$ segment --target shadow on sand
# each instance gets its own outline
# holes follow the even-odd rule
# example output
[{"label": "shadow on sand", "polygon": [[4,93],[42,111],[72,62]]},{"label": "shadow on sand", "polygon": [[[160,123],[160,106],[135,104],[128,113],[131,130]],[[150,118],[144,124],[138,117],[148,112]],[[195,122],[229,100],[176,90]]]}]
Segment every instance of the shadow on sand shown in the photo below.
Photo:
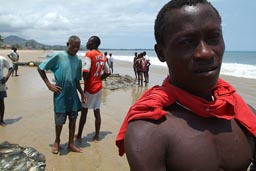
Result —
[{"label": "shadow on sand", "polygon": [[[88,134],[86,135],[88,136],[84,136],[82,139],[76,140],[74,141],[76,142],[74,142],[76,146],[82,149],[88,147],[92,146],[88,143],[90,142],[94,142],[93,138],[95,134],[95,132],[93,132]],[[67,155],[70,151],[67,150],[68,144],[69,143],[64,143],[66,144],[60,144],[59,155]],[[108,134],[112,134],[112,132],[108,131],[100,131],[99,137],[99,141],[103,140]],[[51,147],[52,147],[53,144],[48,145]]]},{"label": "shadow on sand", "polygon": [[22,118],[23,117],[19,117],[15,118],[9,119],[4,120],[6,125],[10,125],[15,123],[16,122],[20,121]]}]

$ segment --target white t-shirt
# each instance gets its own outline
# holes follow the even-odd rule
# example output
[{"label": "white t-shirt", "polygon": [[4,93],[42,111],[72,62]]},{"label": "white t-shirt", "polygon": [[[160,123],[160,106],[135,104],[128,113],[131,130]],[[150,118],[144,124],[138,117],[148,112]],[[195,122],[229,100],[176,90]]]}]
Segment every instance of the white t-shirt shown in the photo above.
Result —
[{"label": "white t-shirt", "polygon": [[6,89],[6,87],[4,83],[3,85],[1,80],[3,79],[4,75],[4,68],[7,68],[9,71],[10,66],[6,58],[2,56],[0,56],[0,91],[5,91]]},{"label": "white t-shirt", "polygon": [[18,54],[12,50],[9,55],[10,55],[10,59],[11,58],[13,62],[17,62],[18,60]]}]

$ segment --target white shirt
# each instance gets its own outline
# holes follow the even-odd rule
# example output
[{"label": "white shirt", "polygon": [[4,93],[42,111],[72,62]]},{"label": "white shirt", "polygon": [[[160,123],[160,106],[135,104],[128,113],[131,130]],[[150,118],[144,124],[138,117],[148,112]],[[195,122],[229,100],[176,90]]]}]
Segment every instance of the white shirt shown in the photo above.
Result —
[{"label": "white shirt", "polygon": [[6,88],[5,84],[2,84],[1,80],[3,79],[4,75],[4,68],[7,68],[9,71],[10,66],[6,58],[2,56],[0,56],[0,91],[5,91],[6,89]]},{"label": "white shirt", "polygon": [[18,54],[12,50],[9,55],[13,62],[17,62],[18,60]]}]

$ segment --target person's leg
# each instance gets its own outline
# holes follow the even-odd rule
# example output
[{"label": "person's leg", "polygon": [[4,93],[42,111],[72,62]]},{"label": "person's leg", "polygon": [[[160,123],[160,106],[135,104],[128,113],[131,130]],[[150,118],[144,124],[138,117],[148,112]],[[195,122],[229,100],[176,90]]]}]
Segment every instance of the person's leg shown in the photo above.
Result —
[{"label": "person's leg", "polygon": [[148,83],[149,83],[149,71],[148,69],[145,73],[145,82]]},{"label": "person's leg", "polygon": [[[69,139],[68,146],[68,150],[74,152],[82,152],[82,150],[74,145],[74,137],[75,133],[76,121],[76,117],[70,116],[69,119]],[[77,117],[77,114],[76,115]]]},{"label": "person's leg", "polygon": [[147,83],[149,83],[149,70],[147,70]]},{"label": "person's leg", "polygon": [[15,67],[15,76],[18,76],[17,72],[18,70],[18,64],[16,62]]},{"label": "person's leg", "polygon": [[63,125],[64,125],[66,121],[67,115],[66,113],[55,113],[54,118],[55,116],[55,140],[52,147],[52,153],[57,154],[58,154],[60,146],[60,136],[62,131]]},{"label": "person's leg", "polygon": [[88,108],[82,108],[82,110],[79,123],[78,134],[76,135],[76,139],[81,139],[82,138],[82,134],[84,126],[86,122],[88,110]]},{"label": "person's leg", "polygon": [[57,154],[58,154],[59,150],[60,142],[60,137],[63,125],[55,125],[55,139],[54,143],[52,147],[52,153]]},{"label": "person's leg", "polygon": [[141,75],[139,71],[138,73],[138,84],[140,87],[141,79]]},{"label": "person's leg", "polygon": [[143,72],[140,71],[139,74],[139,85],[142,86],[143,86]]},{"label": "person's leg", "polygon": [[5,109],[4,98],[0,98],[0,125],[2,126],[6,126],[5,122],[4,121],[4,115]]},{"label": "person's leg", "polygon": [[145,70],[143,73],[144,78],[144,82],[147,83],[146,80],[147,82],[147,75]]},{"label": "person's leg", "polygon": [[[12,74],[11,74],[13,78],[15,70],[13,67]],[[14,63],[13,66],[14,68]]]},{"label": "person's leg", "polygon": [[95,137],[94,135],[93,140],[98,141],[99,139],[99,135],[101,123],[101,120],[100,109],[96,109],[95,111],[94,109],[95,123]]},{"label": "person's leg", "polygon": [[133,68],[135,76],[135,80],[136,82],[138,78],[137,77],[137,71],[135,66],[133,66]]}]

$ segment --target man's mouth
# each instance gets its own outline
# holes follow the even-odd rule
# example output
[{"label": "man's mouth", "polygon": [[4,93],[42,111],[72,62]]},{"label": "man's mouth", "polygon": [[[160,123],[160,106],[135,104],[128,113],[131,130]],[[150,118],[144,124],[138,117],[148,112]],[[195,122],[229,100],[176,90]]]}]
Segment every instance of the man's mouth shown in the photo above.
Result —
[{"label": "man's mouth", "polygon": [[205,73],[217,70],[218,67],[215,66],[215,67],[206,68],[202,69],[195,70],[194,72],[197,73]]}]

